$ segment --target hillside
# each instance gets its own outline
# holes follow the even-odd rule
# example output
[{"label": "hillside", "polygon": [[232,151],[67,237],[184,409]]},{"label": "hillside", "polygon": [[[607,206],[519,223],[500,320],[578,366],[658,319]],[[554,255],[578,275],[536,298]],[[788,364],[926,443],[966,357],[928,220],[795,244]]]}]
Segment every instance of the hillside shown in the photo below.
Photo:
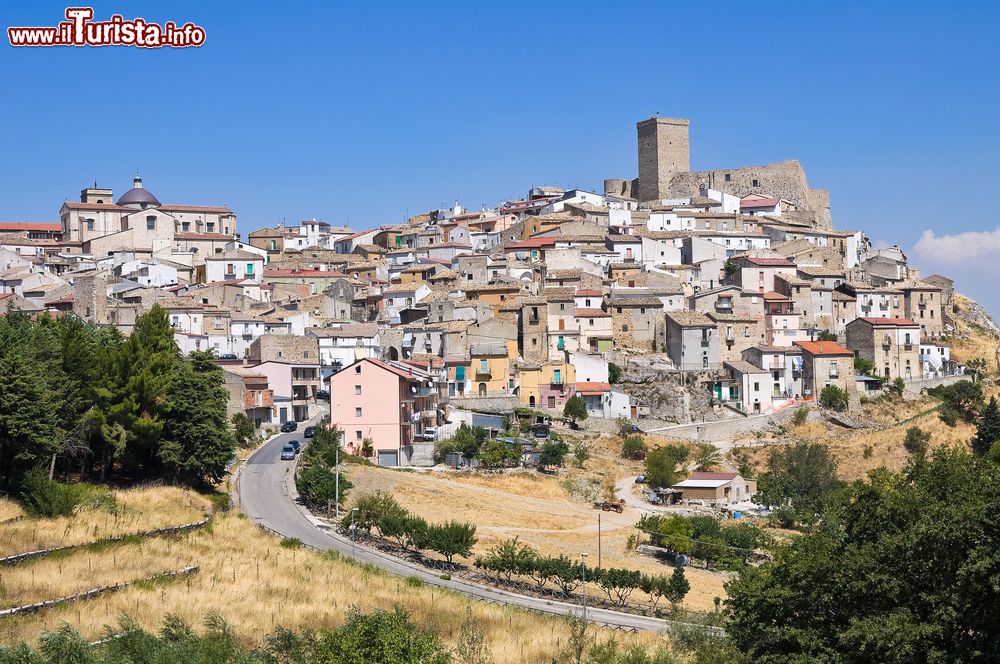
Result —
[{"label": "hillside", "polygon": [[971,359],[979,357],[987,359],[992,369],[991,373],[1000,374],[1000,327],[983,306],[963,295],[955,294],[955,311],[952,316],[955,327],[955,332],[949,343],[952,350],[952,359],[965,364]]}]

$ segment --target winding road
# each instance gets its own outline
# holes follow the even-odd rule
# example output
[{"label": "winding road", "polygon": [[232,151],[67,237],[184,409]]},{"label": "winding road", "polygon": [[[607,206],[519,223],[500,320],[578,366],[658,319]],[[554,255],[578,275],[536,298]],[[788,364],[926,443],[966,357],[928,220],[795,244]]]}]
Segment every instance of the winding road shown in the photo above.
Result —
[{"label": "winding road", "polygon": [[[283,537],[300,539],[307,546],[322,550],[335,550],[346,556],[352,556],[352,542],[347,538],[325,528],[297,502],[292,481],[294,461],[280,461],[281,447],[290,440],[303,438],[301,430],[275,437],[250,455],[240,467],[237,492],[240,509],[259,525]],[[443,579],[436,573],[357,543],[356,558],[398,575],[419,578],[428,584],[458,592],[482,601],[510,605],[556,615],[580,614],[579,605],[538,598],[505,591],[457,578]],[[588,621],[612,627],[658,632],[667,629],[670,623],[665,620],[596,608],[587,608]]]}]

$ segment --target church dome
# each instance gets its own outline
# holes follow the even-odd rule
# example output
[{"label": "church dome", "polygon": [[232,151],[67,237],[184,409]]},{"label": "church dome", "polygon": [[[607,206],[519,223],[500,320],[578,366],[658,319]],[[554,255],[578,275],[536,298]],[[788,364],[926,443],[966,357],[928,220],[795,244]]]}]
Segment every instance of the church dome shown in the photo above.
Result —
[{"label": "church dome", "polygon": [[142,187],[142,178],[136,177],[133,182],[133,188],[128,191],[119,198],[116,204],[120,206],[132,206],[144,209],[147,207],[157,207],[161,204],[156,197],[150,192]]}]

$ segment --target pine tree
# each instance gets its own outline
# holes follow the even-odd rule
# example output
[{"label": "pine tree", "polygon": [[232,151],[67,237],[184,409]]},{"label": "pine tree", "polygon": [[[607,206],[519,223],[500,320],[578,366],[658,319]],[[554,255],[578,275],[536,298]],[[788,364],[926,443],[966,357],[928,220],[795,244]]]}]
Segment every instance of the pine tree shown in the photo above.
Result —
[{"label": "pine tree", "polygon": [[7,349],[0,361],[0,488],[7,490],[16,488],[25,474],[31,470],[45,465],[58,448],[55,435],[57,425],[56,402],[44,377],[32,363],[24,346]]},{"label": "pine tree", "polygon": [[157,451],[157,458],[176,480],[194,484],[207,480],[219,481],[224,475],[227,465],[235,452],[235,440],[227,426],[226,411],[228,395],[223,386],[222,370],[207,353],[192,353],[191,360],[182,362],[168,392],[168,408],[165,414],[164,438]]},{"label": "pine tree", "polygon": [[113,363],[109,384],[111,392],[108,420],[110,424],[118,424],[125,431],[125,447],[116,451],[123,464],[123,471],[128,474],[142,473],[147,475],[155,473],[162,459],[158,453],[164,433],[165,419],[168,407],[167,393],[180,365],[180,360],[166,312],[161,306],[155,304],[151,310],[137,319],[133,333],[121,347]]},{"label": "pine tree", "polygon": [[977,425],[977,431],[972,443],[973,450],[977,455],[984,456],[988,454],[995,443],[1000,440],[1000,408],[995,397],[992,397],[984,410]]}]

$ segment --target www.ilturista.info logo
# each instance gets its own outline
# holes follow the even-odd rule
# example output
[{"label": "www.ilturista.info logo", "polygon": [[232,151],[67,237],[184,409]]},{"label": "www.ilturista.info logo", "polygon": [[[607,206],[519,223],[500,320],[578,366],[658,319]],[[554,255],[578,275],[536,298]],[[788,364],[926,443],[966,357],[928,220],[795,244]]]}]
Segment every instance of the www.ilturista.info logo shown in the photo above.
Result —
[{"label": "www.ilturista.info logo", "polygon": [[133,46],[145,48],[180,48],[201,46],[206,41],[205,29],[189,22],[179,27],[172,20],[162,25],[148,22],[141,18],[126,20],[120,15],[114,15],[107,21],[93,21],[94,11],[89,7],[70,7],[65,10],[66,21],[61,21],[56,27],[8,27],[7,32],[12,47],[94,46]]}]

